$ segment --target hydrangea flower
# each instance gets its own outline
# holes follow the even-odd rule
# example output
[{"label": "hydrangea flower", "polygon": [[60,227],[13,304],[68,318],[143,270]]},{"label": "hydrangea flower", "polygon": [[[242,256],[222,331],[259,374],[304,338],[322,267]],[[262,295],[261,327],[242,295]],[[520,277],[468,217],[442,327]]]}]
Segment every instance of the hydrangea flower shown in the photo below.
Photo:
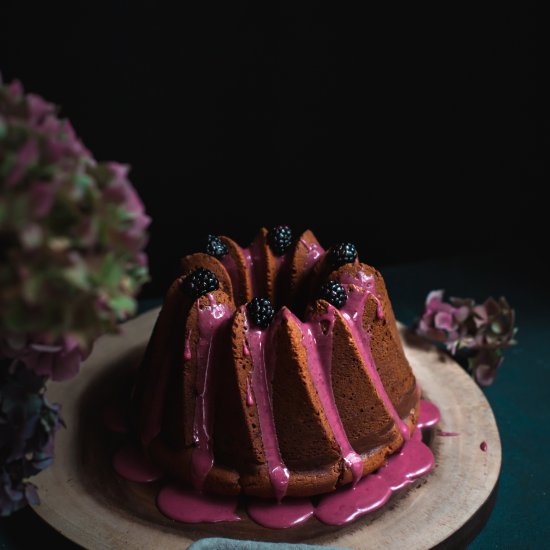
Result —
[{"label": "hydrangea flower", "polygon": [[[94,342],[101,334],[117,331],[117,323],[136,311],[135,295],[148,276],[146,258],[143,252],[147,238],[146,230],[150,221],[138,196],[128,179],[129,167],[113,162],[97,162],[76,135],[69,121],[59,118],[56,107],[34,94],[25,94],[20,82],[3,85],[0,77],[0,365],[10,364],[0,386],[0,453],[1,466],[0,513],[6,513],[33,497],[32,487],[23,481],[35,472],[28,465],[20,468],[19,442],[4,430],[12,405],[18,410],[33,399],[36,405],[34,419],[20,425],[26,440],[38,454],[38,441],[29,436],[39,414],[41,424],[51,412],[43,397],[43,384],[48,377],[59,382],[77,374],[81,362],[91,351]],[[7,394],[14,377],[23,369],[35,377],[24,379],[35,384],[30,394],[18,393],[19,404]],[[46,442],[40,440],[41,449],[46,449]],[[48,432],[53,446],[53,429]],[[47,451],[42,466],[48,465]]]},{"label": "hydrangea flower", "polygon": [[444,290],[435,290],[428,294],[425,305],[425,310],[416,327],[416,332],[422,336],[444,345],[451,354],[458,358],[466,357],[468,369],[481,385],[488,385],[493,382],[498,368],[503,361],[502,350],[516,343],[514,337],[517,331],[515,327],[515,314],[504,297],[497,300],[489,298],[482,304],[476,304],[473,299],[451,297],[447,303],[443,300]]}]

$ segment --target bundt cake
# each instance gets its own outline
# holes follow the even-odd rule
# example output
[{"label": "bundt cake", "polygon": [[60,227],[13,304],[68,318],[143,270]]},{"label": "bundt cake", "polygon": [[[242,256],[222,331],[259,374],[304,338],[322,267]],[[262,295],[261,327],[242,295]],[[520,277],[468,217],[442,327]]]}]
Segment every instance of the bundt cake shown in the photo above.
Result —
[{"label": "bundt cake", "polygon": [[294,240],[289,227],[281,226],[269,231],[263,228],[249,248],[243,249],[228,237],[209,236],[205,250],[182,259],[182,273],[168,291],[141,364],[132,396],[135,427],[147,455],[171,476],[206,492],[229,495],[242,493],[261,497],[308,496],[330,492],[375,470],[411,436],[418,417],[419,391],[401,344],[383,278],[374,268],[359,262],[354,245],[344,242],[325,251],[309,230]]}]

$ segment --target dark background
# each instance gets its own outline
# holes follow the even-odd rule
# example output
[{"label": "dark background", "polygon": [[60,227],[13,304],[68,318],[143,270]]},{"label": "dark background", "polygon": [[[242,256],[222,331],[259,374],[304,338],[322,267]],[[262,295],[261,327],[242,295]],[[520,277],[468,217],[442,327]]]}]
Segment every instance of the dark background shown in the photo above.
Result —
[{"label": "dark background", "polygon": [[[58,104],[97,159],[131,163],[131,176],[153,220],[149,249],[152,282],[143,289],[142,298],[159,298],[177,272],[179,256],[202,248],[207,233],[227,233],[246,246],[260,225],[287,223],[297,232],[310,226],[326,246],[341,239],[356,242],[363,260],[382,268],[398,318],[409,324],[421,312],[427,291],[444,287],[451,294],[484,300],[488,295],[506,295],[517,313],[519,344],[506,352],[506,360],[496,384],[485,392],[496,415],[502,437],[504,461],[497,504],[491,520],[471,548],[541,548],[548,542],[548,439],[540,436],[548,426],[548,315],[550,300],[545,160],[549,144],[541,74],[547,63],[538,57],[543,28],[533,2],[410,2],[406,3],[242,2],[76,1],[69,3],[0,0],[0,70],[7,81],[18,77],[28,89]],[[28,509],[1,523],[1,548],[26,548],[37,538],[60,548],[74,547],[38,522]]]},{"label": "dark background", "polygon": [[375,265],[493,252],[507,254],[514,263],[545,246],[546,207],[532,181],[543,174],[547,137],[543,126],[537,60],[537,16],[530,2],[491,4],[487,2],[382,4],[350,5],[312,2],[184,3],[122,1],[31,4],[4,0],[0,6],[0,67],[4,80],[20,79],[27,88],[62,106],[62,114],[70,118],[78,133],[99,160],[118,160],[132,165],[131,177],[153,219],[150,246],[152,281],[143,291],[143,297],[160,296],[175,273],[179,256],[202,248],[206,233],[226,233],[247,245],[260,225],[288,223],[297,231],[311,227],[325,246],[342,239],[356,242],[363,259]]}]

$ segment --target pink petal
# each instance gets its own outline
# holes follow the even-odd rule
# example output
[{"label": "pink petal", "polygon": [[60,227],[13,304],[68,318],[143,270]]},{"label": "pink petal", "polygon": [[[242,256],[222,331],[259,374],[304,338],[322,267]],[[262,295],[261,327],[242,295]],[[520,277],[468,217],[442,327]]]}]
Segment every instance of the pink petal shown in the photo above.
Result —
[{"label": "pink petal", "polygon": [[12,170],[5,180],[7,187],[12,187],[19,183],[28,167],[36,162],[39,157],[39,152],[37,143],[35,139],[29,139],[21,148],[18,152],[14,168]]},{"label": "pink petal", "polygon": [[31,206],[35,215],[39,218],[46,216],[50,211],[53,205],[54,199],[54,184],[47,182],[37,182],[32,187],[30,191],[30,198]]},{"label": "pink petal", "polygon": [[494,381],[496,376],[496,369],[492,369],[489,365],[481,364],[476,368],[475,373],[475,378],[478,383],[483,386],[487,386],[491,385]]},{"label": "pink petal", "polygon": [[444,290],[434,290],[429,293],[426,299],[426,310],[432,310],[437,309],[442,302],[443,298]]},{"label": "pink petal", "polygon": [[453,316],[447,312],[441,311],[435,314],[434,321],[435,327],[439,329],[448,330],[452,330],[456,327]]}]

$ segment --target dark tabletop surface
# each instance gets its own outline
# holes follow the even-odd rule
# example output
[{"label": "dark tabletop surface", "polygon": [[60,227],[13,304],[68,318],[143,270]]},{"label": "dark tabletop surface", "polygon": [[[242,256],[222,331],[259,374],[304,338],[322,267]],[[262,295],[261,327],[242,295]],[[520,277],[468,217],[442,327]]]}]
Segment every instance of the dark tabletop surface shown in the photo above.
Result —
[{"label": "dark tabletop surface", "polygon": [[[519,329],[517,346],[508,350],[494,385],[484,390],[496,416],[502,441],[503,461],[496,503],[489,520],[481,532],[470,545],[470,549],[503,548],[547,548],[550,543],[550,477],[548,473],[550,450],[549,429],[550,409],[550,287],[546,281],[548,272],[543,264],[534,264],[532,260],[510,264],[505,256],[488,254],[482,257],[459,258],[434,262],[409,263],[382,269],[397,317],[404,323],[410,323],[422,312],[425,296],[431,289],[444,288],[452,295],[473,297],[480,302],[490,295],[497,297],[504,294],[516,311]],[[0,549],[28,548],[37,543],[59,549],[75,548],[75,546],[46,525],[29,510],[24,510],[9,518],[0,520]],[[142,311],[156,304],[154,300],[142,303]]]}]

